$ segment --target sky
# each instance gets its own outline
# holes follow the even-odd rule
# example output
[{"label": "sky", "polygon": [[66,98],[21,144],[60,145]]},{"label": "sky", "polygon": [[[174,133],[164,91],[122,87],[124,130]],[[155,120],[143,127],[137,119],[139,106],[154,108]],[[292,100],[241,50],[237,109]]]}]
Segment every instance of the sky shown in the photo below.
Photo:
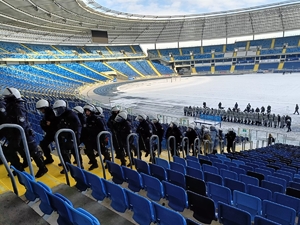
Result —
[{"label": "sky", "polygon": [[111,1],[103,0],[95,0],[96,2],[105,7],[115,10],[128,13],[148,15],[183,15],[190,14],[207,13],[238,9],[251,7],[258,6],[275,3],[281,2],[284,0],[251,0],[253,1],[245,0],[206,0],[150,0],[115,0]]}]

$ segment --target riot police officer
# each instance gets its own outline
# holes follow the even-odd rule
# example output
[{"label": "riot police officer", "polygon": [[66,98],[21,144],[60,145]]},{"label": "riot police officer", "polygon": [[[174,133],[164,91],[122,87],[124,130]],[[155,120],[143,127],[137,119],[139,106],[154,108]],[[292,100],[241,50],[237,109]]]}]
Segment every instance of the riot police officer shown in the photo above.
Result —
[{"label": "riot police officer", "polygon": [[175,122],[171,122],[166,132],[166,139],[167,141],[170,136],[174,136],[175,138],[175,142],[176,146],[174,146],[174,144],[172,140],[170,142],[170,148],[171,154],[174,154],[174,150],[176,155],[180,155],[179,154],[178,150],[180,149],[182,140],[182,134],[178,126],[179,126],[178,122],[174,121]]},{"label": "riot police officer", "polygon": [[[120,112],[120,108],[117,106],[115,106],[111,108],[111,115],[108,120],[107,122],[107,126],[109,129],[112,135],[113,142],[113,146],[115,150],[116,154],[116,158],[121,159],[124,155],[125,153],[119,151],[123,151],[123,147],[122,149],[119,145],[118,147],[118,139],[116,135],[116,123],[115,119],[119,112]],[[126,118],[127,120],[127,115]]]},{"label": "riot police officer", "polygon": [[48,101],[44,99],[40,99],[36,104],[36,109],[37,109],[39,113],[43,114],[43,117],[41,121],[40,120],[40,125],[44,132],[46,133],[42,140],[41,140],[39,144],[44,153],[44,155],[46,158],[44,162],[46,163],[44,164],[50,164],[54,162],[54,161],[51,154],[51,150],[48,146],[54,141],[54,137],[57,130],[57,118],[56,118],[52,109],[50,106]]},{"label": "riot police officer", "polygon": [[[126,165],[125,155],[124,153],[127,146],[127,139],[128,135],[132,133],[132,130],[130,122],[127,119],[128,116],[126,112],[125,111],[121,111],[123,112],[118,113],[114,120],[115,120],[114,130],[116,135],[116,146],[120,149],[115,149],[117,153],[118,151],[119,153],[119,157],[121,161],[121,165]],[[129,141],[132,142],[133,142],[133,138]]]},{"label": "riot police officer", "polygon": [[152,130],[149,125],[147,121],[147,117],[145,114],[141,114],[136,117],[136,121],[140,122],[139,123],[138,128],[137,126],[136,132],[139,136],[139,148],[140,150],[144,150],[146,153],[145,157],[147,157],[150,153],[150,138],[152,135]]},{"label": "riot police officer", "polygon": [[[90,160],[89,164],[91,164],[90,168],[89,169],[90,171],[96,168],[98,168],[98,165],[95,154],[94,155],[94,150],[97,150],[97,135],[101,132],[106,130],[100,118],[96,115],[95,114],[96,108],[93,106],[88,104],[83,107],[85,113],[87,118],[86,123],[86,133],[85,137],[86,137],[85,141],[84,141],[86,149],[86,154]],[[105,143],[106,139],[105,135],[102,135],[100,141],[102,153],[104,157],[104,160],[110,160],[110,157]]]},{"label": "riot police officer", "polygon": [[[196,146],[194,146],[194,142],[195,140],[198,136],[195,130],[195,126],[192,124],[190,124],[187,129],[186,134],[185,132],[185,137],[187,137],[189,141],[189,149],[187,149],[187,143],[185,146],[186,155],[189,155],[189,153],[190,149],[192,149],[193,151],[193,155],[196,155]],[[199,149],[198,150],[199,152]]]},{"label": "riot police officer", "polygon": [[[74,131],[77,140],[73,140],[71,133],[67,132],[62,132],[59,137],[59,143],[62,155],[63,158],[65,162],[71,163],[70,159],[71,155],[69,154],[75,155],[75,151],[73,145],[73,141],[76,141],[78,145],[80,140],[82,128],[82,126],[78,116],[75,112],[68,108],[66,102],[63,100],[58,100],[54,102],[53,106],[53,110],[56,117],[58,117],[58,129],[68,128]],[[80,164],[82,167],[82,159],[80,154],[79,153]],[[59,173],[64,174],[66,171],[63,170]]]},{"label": "riot police officer", "polygon": [[164,129],[163,127],[157,118],[153,118],[151,121],[153,125],[153,131],[154,131],[153,133],[158,136],[159,142],[159,148],[158,150],[160,154],[161,152],[162,146],[162,142],[164,134]]},{"label": "riot police officer", "polygon": [[[39,169],[35,176],[37,178],[43,176],[49,170],[46,168],[42,154],[39,150],[34,138],[34,132],[31,127],[30,123],[28,122],[27,113],[25,108],[24,101],[21,97],[20,93],[17,89],[13,88],[6,88],[3,93],[4,98],[6,103],[7,123],[16,124],[20,125],[24,130],[30,154]],[[17,151],[24,151],[24,147],[21,138],[20,132],[18,130],[11,128],[13,129],[9,129],[6,135],[7,143],[7,149],[6,153],[7,157],[13,166],[22,171],[24,170],[23,165],[22,165],[18,156]]]}]

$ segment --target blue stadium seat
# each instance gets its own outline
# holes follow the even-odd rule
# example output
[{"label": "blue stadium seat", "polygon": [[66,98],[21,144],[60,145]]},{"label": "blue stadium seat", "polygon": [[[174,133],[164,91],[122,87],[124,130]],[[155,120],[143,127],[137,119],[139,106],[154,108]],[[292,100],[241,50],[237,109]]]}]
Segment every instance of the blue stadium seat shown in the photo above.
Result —
[{"label": "blue stadium seat", "polygon": [[155,201],[158,201],[165,196],[163,186],[161,182],[156,178],[143,173],[141,173],[142,178],[143,180],[144,188],[147,192],[147,197]]},{"label": "blue stadium seat", "polygon": [[205,182],[210,182],[215,183],[221,185],[223,185],[223,178],[219,175],[213,173],[205,172],[204,173],[204,178]]},{"label": "blue stadium seat", "polygon": [[259,186],[259,180],[257,178],[243,174],[240,174],[239,179],[241,181],[245,183],[246,185],[246,187],[247,189],[247,185],[250,184],[255,186]]},{"label": "blue stadium seat", "polygon": [[242,192],[246,192],[246,187],[245,183],[237,180],[235,180],[228,178],[224,178],[224,186],[229,188],[232,192],[235,190],[241,191]]},{"label": "blue stadium seat", "polygon": [[226,169],[221,169],[220,171],[220,175],[224,178],[222,179],[227,178],[229,178],[234,180],[238,180],[238,176],[237,173],[234,172]]},{"label": "blue stadium seat", "polygon": [[122,166],[123,171],[125,180],[128,184],[128,188],[132,191],[135,192],[139,192],[142,188],[143,190],[143,183],[141,175],[136,171],[131,169],[124,166]]},{"label": "blue stadium seat", "polygon": [[287,181],[284,179],[280,178],[275,175],[275,172],[273,177],[273,175],[269,175],[266,177],[266,181],[268,181],[278,184],[282,185],[284,191],[286,189]]},{"label": "blue stadium seat", "polygon": [[291,187],[296,189],[300,189],[300,183],[298,182],[291,181],[288,183],[288,187]]},{"label": "blue stadium seat", "polygon": [[192,156],[188,155],[186,156],[186,160],[195,161],[195,162],[199,162],[198,158],[196,156]]},{"label": "blue stadium seat", "polygon": [[170,162],[170,169],[181,173],[185,175],[186,173],[186,171],[185,166],[184,166],[180,163],[174,162]]},{"label": "blue stadium seat", "polygon": [[272,200],[272,192],[268,189],[261,187],[249,184],[246,189],[247,189],[247,193],[251,195],[259,197],[262,201],[265,200]]},{"label": "blue stadium seat", "polygon": [[185,175],[179,172],[171,170],[172,169],[168,169],[166,170],[167,174],[167,181],[173,184],[181,187],[185,189]]},{"label": "blue stadium seat", "polygon": [[200,164],[197,158],[197,161],[189,160],[187,160],[187,166],[197,169],[201,170],[202,169]]},{"label": "blue stadium seat", "polygon": [[261,184],[261,187],[268,189],[271,191],[273,192],[271,193],[278,192],[283,193],[285,192],[285,188],[281,184],[272,182],[271,181],[263,180]]},{"label": "blue stadium seat", "polygon": [[243,210],[239,209],[224,203],[220,202],[219,201],[218,208],[218,218],[220,223],[224,225],[251,225],[251,215],[247,212]]},{"label": "blue stadium seat", "polygon": [[269,175],[272,175],[272,172],[268,170],[266,170],[263,168],[255,168],[255,172],[265,175],[263,176],[265,177]]},{"label": "blue stadium seat", "polygon": [[149,164],[150,169],[150,173],[152,177],[153,176],[157,178],[161,181],[165,180],[166,182],[168,178],[167,179],[167,174],[165,169],[162,167],[158,165],[153,164]]},{"label": "blue stadium seat", "polygon": [[57,220],[57,223],[61,225],[73,225],[73,221],[72,217],[69,212],[68,207],[65,205],[67,204],[72,207],[73,207],[73,205],[67,198],[60,194],[59,193],[53,194],[49,192],[47,192],[48,197],[52,208],[57,212],[59,216]]},{"label": "blue stadium seat", "polygon": [[273,201],[277,203],[294,209],[295,210],[297,215],[300,213],[300,199],[290,196],[287,195],[282,193],[275,192],[273,195]]},{"label": "blue stadium seat", "polygon": [[219,174],[219,171],[217,167],[205,164],[203,164],[202,167],[203,172],[207,172],[215,174]]},{"label": "blue stadium seat", "polygon": [[101,178],[94,174],[84,170],[83,171],[85,175],[87,184],[92,191],[91,195],[98,201],[101,201],[107,196],[105,188]]},{"label": "blue stadium seat", "polygon": [[263,201],[262,210],[262,216],[266,218],[279,223],[283,225],[287,225],[294,224],[295,222],[296,215],[296,211],[293,209],[289,207],[284,206],[277,203],[266,200]]},{"label": "blue stadium seat", "polygon": [[47,193],[52,193],[52,190],[46,185],[41,182],[36,182],[33,180],[29,180],[31,184],[33,191],[35,194],[40,200],[41,201],[39,205],[40,210],[45,214],[50,215],[53,211],[53,210],[50,203]]},{"label": "blue stadium seat", "polygon": [[153,204],[156,223],[160,225],[172,225],[176,224],[177,225],[186,225],[186,221],[184,217],[179,213],[177,212],[160,205],[154,202]]},{"label": "blue stadium seat", "polygon": [[170,167],[169,162],[167,160],[160,158],[156,157],[155,159],[155,163],[160,166],[161,166],[166,169],[169,169]]},{"label": "blue stadium seat", "polygon": [[261,215],[261,208],[262,204],[261,199],[257,197],[243,192],[238,191],[234,190],[236,191],[233,191],[233,205],[238,208],[247,211],[251,216],[251,220],[254,221],[254,217],[257,215]]},{"label": "blue stadium seat", "polygon": [[214,166],[218,168],[220,172],[221,169],[226,169],[227,170],[230,168],[222,162],[223,163],[218,163],[214,162],[213,165]]},{"label": "blue stadium seat", "polygon": [[111,161],[107,161],[108,170],[110,173],[112,177],[112,181],[117,184],[122,184],[125,180],[124,174],[123,170],[121,166]]},{"label": "blue stadium seat", "polygon": [[214,183],[208,182],[207,183],[207,194],[209,198],[213,199],[215,206],[216,209],[218,206],[218,202],[222,202],[231,205],[232,203],[232,194],[230,189],[226,187]]},{"label": "blue stadium seat", "polygon": [[153,206],[151,202],[151,201],[140,195],[134,193],[130,191],[125,189],[128,201],[129,209],[133,211],[133,213],[134,213],[132,218],[139,224],[144,225],[148,225],[155,221],[155,218]]},{"label": "blue stadium seat", "polygon": [[72,177],[75,179],[76,183],[75,185],[77,189],[81,191],[85,191],[88,188],[86,179],[84,173],[82,169],[67,162],[66,163],[66,164],[70,171]]},{"label": "blue stadium seat", "polygon": [[204,180],[204,176],[202,171],[199,169],[194,168],[189,166],[187,166],[186,169],[186,175],[188,175],[199,179]]},{"label": "blue stadium seat", "polygon": [[183,158],[181,158],[177,156],[173,156],[173,161],[177,163],[182,164],[185,168],[187,164],[186,165],[186,160]]},{"label": "blue stadium seat", "polygon": [[246,170],[242,168],[237,167],[233,167],[231,166],[230,165],[229,170],[235,172],[239,175],[242,174],[246,174]]},{"label": "blue stadium seat", "polygon": [[150,175],[150,171],[149,164],[142,160],[135,158],[134,159],[135,167],[138,172],[140,173],[144,173]]},{"label": "blue stadium seat", "polygon": [[102,181],[103,181],[106,191],[107,195],[111,200],[111,207],[117,211],[123,213],[125,212],[128,207],[128,202],[127,197],[123,188],[117,184],[111,182],[103,179]]},{"label": "blue stadium seat", "polygon": [[72,208],[74,207],[65,202],[65,205],[69,212],[70,216],[72,219],[72,224],[77,225],[82,225],[80,224],[89,225],[100,225],[100,223],[96,217],[95,217],[87,211],[81,208],[76,208],[78,209]]},{"label": "blue stadium seat", "polygon": [[165,181],[162,181],[163,184],[165,192],[165,196],[168,201],[168,206],[172,208],[173,210],[183,212],[185,208],[189,207],[188,206],[188,203],[186,191],[181,187],[170,183]]},{"label": "blue stadium seat", "polygon": [[16,169],[15,167],[11,166],[11,169],[16,173],[20,184],[24,186],[26,190],[25,195],[26,198],[30,201],[34,201],[37,197],[34,192],[30,182],[30,180],[35,181],[33,177],[29,174],[25,172],[22,172]]}]

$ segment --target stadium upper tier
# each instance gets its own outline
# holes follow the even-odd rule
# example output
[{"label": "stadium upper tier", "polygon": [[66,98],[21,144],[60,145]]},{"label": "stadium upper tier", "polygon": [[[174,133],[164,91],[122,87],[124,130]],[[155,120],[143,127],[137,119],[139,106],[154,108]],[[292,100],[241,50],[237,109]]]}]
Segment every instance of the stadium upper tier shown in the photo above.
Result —
[{"label": "stadium upper tier", "polygon": [[291,0],[278,3],[249,8],[205,14],[200,14],[173,16],[150,16],[119,12],[99,5],[95,0],[55,0],[51,1],[39,0],[22,1],[18,0],[1,0],[0,5],[1,10],[0,17],[0,38],[4,40],[23,41],[29,43],[51,43],[84,44],[92,42],[92,30],[98,30],[107,32],[108,40],[108,44],[128,44],[157,43],[191,41],[206,40],[217,38],[224,38],[254,35],[275,32],[283,32],[299,29],[300,19],[300,3],[296,0]]},{"label": "stadium upper tier", "polygon": [[75,59],[92,58],[124,58],[137,57],[141,58],[145,55],[139,45],[133,46],[74,46],[52,45],[45,45],[21,43],[4,42],[0,42],[0,58],[16,58],[39,59],[69,59],[71,58]]},{"label": "stadium upper tier", "polygon": [[300,36],[293,36],[291,37],[277,38],[256,40],[246,41],[237,42],[233,44],[215,45],[208,46],[188,47],[179,48],[159,49],[148,50],[149,57],[159,57],[167,61],[171,61],[172,56],[174,61],[181,60],[203,59],[222,58],[229,58],[236,57],[253,56],[258,55],[258,50],[260,55],[275,55],[287,53],[291,53],[300,52]]}]

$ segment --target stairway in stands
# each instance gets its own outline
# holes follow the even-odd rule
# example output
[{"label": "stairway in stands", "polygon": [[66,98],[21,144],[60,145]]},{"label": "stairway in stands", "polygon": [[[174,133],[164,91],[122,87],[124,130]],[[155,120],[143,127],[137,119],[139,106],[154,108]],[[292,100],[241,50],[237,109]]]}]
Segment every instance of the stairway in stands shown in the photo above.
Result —
[{"label": "stairway in stands", "polygon": [[[67,185],[65,175],[59,173],[63,168],[58,166],[59,160],[58,156],[53,155],[54,163],[47,165],[48,171],[43,177],[36,179],[51,188],[53,193],[59,193],[68,198],[73,203],[74,209],[79,207],[84,209],[95,216],[100,222],[100,224],[110,225],[117,224],[122,224],[127,225],[136,224],[132,218],[132,214],[121,214],[115,211],[110,206],[110,200],[104,201],[100,204],[91,197],[90,192],[82,193],[78,191],[76,187],[74,187],[75,183],[74,179],[69,174],[70,186]],[[0,207],[1,213],[0,220],[0,224],[32,224],[39,225],[50,224],[56,225],[57,223],[58,214],[54,212],[49,216],[44,216],[39,208],[40,200],[29,202],[24,195],[26,191],[23,185],[21,185],[15,176],[19,196],[13,193],[12,184],[4,165],[0,165]],[[103,171],[100,165],[99,168],[95,169],[91,172],[103,178]],[[84,154],[83,159],[83,164],[86,169],[89,167],[87,158]],[[33,165],[34,173],[36,173],[37,168],[34,162]],[[106,178],[109,179],[111,178],[110,174],[106,171]],[[29,167],[24,170],[29,173]],[[120,163],[117,158],[114,162]]]}]

